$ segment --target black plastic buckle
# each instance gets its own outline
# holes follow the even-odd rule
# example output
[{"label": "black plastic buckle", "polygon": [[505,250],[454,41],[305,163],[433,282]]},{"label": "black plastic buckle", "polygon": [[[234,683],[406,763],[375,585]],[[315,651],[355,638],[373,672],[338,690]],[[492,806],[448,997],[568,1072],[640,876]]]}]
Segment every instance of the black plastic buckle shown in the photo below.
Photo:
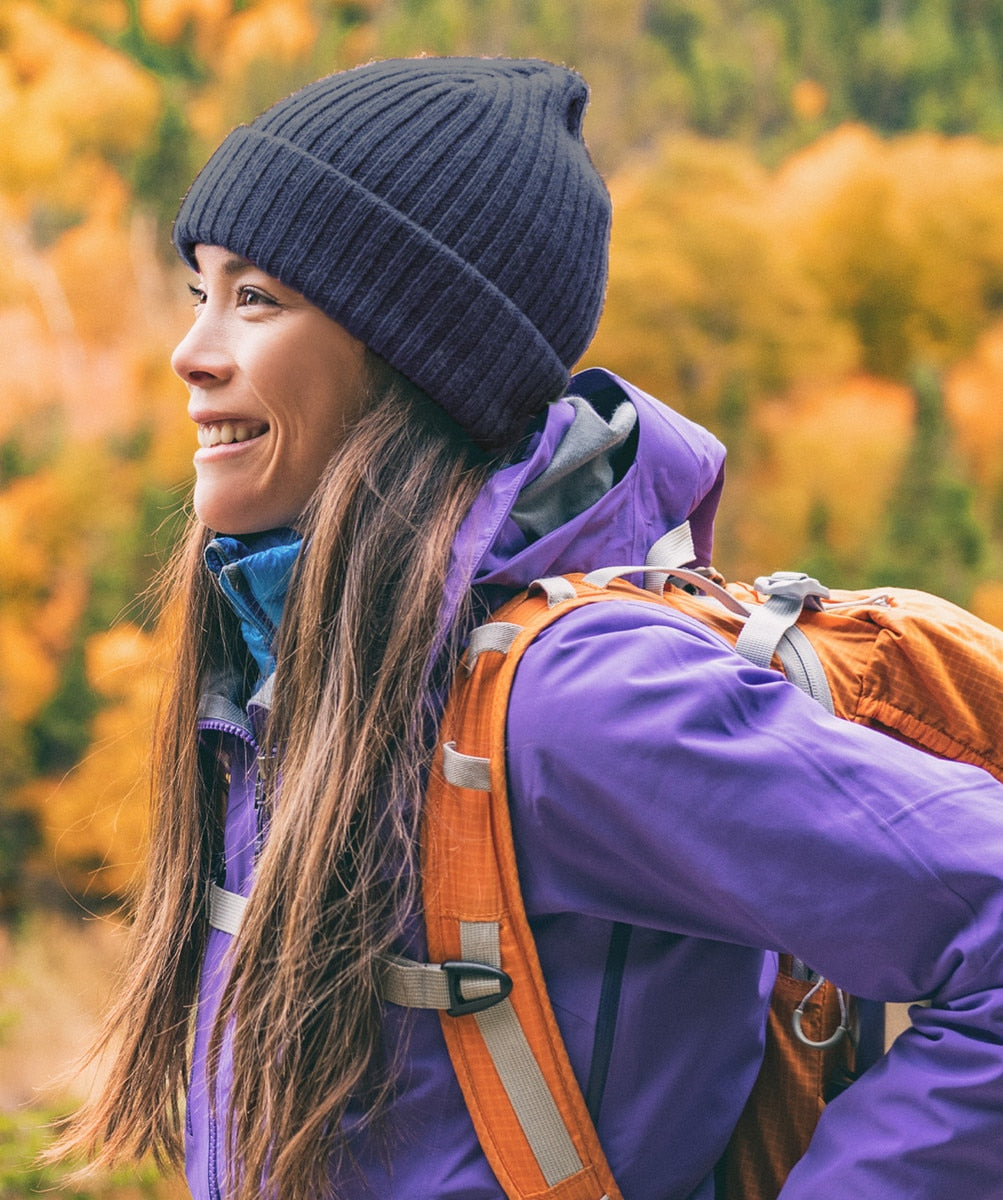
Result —
[{"label": "black plastic buckle", "polygon": [[[447,1014],[454,1017],[476,1013],[491,1008],[505,999],[512,991],[512,978],[501,969],[483,963],[463,961],[449,961],[441,964],[441,968],[446,974],[450,1006],[445,1010]],[[464,980],[479,980],[494,980],[498,985],[498,991],[466,999],[461,992],[461,985]]]}]

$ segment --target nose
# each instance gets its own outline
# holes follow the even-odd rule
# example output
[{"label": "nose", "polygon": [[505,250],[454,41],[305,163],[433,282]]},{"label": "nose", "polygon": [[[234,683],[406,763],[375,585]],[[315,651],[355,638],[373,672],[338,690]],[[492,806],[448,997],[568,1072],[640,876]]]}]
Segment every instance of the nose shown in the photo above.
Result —
[{"label": "nose", "polygon": [[190,387],[207,387],[228,377],[232,368],[232,360],[217,324],[209,313],[205,312],[195,320],[185,335],[175,348],[170,359],[172,369]]}]

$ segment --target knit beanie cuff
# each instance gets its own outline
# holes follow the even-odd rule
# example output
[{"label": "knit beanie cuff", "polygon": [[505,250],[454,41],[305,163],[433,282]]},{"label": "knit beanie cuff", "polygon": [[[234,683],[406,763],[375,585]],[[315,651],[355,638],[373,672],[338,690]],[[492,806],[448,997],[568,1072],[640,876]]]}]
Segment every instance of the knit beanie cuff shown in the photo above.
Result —
[{"label": "knit beanie cuff", "polygon": [[173,230],[174,241],[183,258],[195,269],[194,248],[199,244],[224,246],[305,296],[431,396],[483,446],[503,446],[521,431],[528,418],[564,391],[570,373],[547,340],[519,308],[474,266],[386,201],[340,171],[288,141],[249,127],[239,127],[223,142],[184,201]]}]

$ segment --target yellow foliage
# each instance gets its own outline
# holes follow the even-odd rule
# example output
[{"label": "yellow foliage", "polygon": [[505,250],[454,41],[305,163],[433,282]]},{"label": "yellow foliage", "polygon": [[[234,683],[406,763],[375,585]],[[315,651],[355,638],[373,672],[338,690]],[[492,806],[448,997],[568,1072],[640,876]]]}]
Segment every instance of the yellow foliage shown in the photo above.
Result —
[{"label": "yellow foliage", "polygon": [[971,611],[977,616],[1003,629],[1003,581],[991,580],[978,584],[974,591],[971,602]]},{"label": "yellow foliage", "polygon": [[373,22],[365,21],[351,27],[345,34],[338,48],[338,65],[348,67],[367,62],[378,56],[379,44],[378,32]]},{"label": "yellow foliage", "polygon": [[186,112],[187,118],[194,133],[205,145],[211,147],[222,139],[233,125],[233,121],[229,117],[229,106],[227,97],[221,89],[207,89],[189,102]]},{"label": "yellow foliage", "polygon": [[68,650],[85,607],[89,588],[76,522],[88,511],[81,504],[81,479],[74,480],[71,472],[52,470],[19,479],[0,493],[0,707],[19,724],[32,719],[56,690],[62,659]]},{"label": "yellow foliage", "polygon": [[220,70],[225,79],[238,79],[256,63],[292,63],[309,53],[317,37],[318,29],[308,0],[261,0],[233,17],[225,32]]},{"label": "yellow foliage", "polygon": [[945,383],[946,409],[958,436],[958,444],[979,486],[989,492],[995,491],[1003,482],[1003,356],[1003,323],[997,323],[982,335],[972,356],[956,364],[947,376]]},{"label": "yellow foliage", "polygon": [[178,40],[190,24],[204,38],[207,34],[215,36],[232,11],[232,0],[141,0],[139,8],[141,24],[151,37],[164,44],[170,44]]},{"label": "yellow foliage", "polygon": [[0,310],[0,344],[4,347],[2,368],[0,372],[0,439],[5,437],[13,426],[28,414],[57,397],[59,375],[56,357],[52,352],[39,352],[47,340],[47,333],[39,315],[26,306]]},{"label": "yellow foliage", "polygon": [[67,500],[67,488],[55,472],[45,471],[19,479],[0,494],[0,595],[6,604],[13,602],[28,607],[35,605],[45,595],[54,554],[58,552],[63,527],[62,516]]},{"label": "yellow foliage", "polygon": [[917,360],[945,364],[968,350],[988,317],[987,304],[1003,274],[1003,223],[999,221],[998,199],[1003,182],[1003,148],[968,140],[919,133],[887,141],[859,126],[846,126],[825,137],[787,161],[778,174],[772,200],[779,227],[796,248],[812,278],[829,298],[834,318],[854,321],[861,335],[862,364],[885,375],[901,376]]},{"label": "yellow foliage", "polygon": [[[848,125],[821,139],[770,173],[738,146],[677,135],[663,140],[656,153],[622,171],[610,184],[615,214],[607,309],[586,362],[607,365],[725,434],[748,450],[724,498],[730,553],[740,548],[747,561],[790,563],[803,546],[809,513],[825,512],[833,550],[852,553],[879,516],[908,435],[908,393],[896,381],[881,394],[878,379],[904,381],[917,363],[946,368],[947,407],[977,481],[989,491],[1003,483],[1003,328],[985,332],[1003,284],[1003,223],[998,202],[1003,189],[1003,146],[917,134],[886,141],[867,129]],[[750,463],[763,461],[763,469],[750,478]]]},{"label": "yellow foliage", "polygon": [[110,702],[95,716],[93,746],[83,761],[60,780],[37,780],[24,789],[19,799],[37,812],[63,879],[75,891],[95,890],[99,895],[122,894],[130,884],[140,862],[147,828],[147,786],[154,707],[160,680],[156,639],[132,626],[124,625],[89,639],[86,649],[86,664],[89,683]]},{"label": "yellow foliage", "polygon": [[128,191],[117,175],[108,170],[97,183],[84,221],[64,233],[52,248],[48,259],[59,279],[65,299],[71,312],[76,336],[97,344],[117,342],[130,330],[123,323],[123,311],[130,311],[136,298],[127,219]]},{"label": "yellow foliage", "polygon": [[124,623],[108,631],[93,635],[88,640],[85,653],[86,671],[88,683],[99,695],[112,700],[126,701],[139,696],[144,709],[152,700],[150,673],[151,637],[135,625]]},{"label": "yellow foliage", "polygon": [[129,8],[126,0],[49,0],[47,7],[52,14],[62,22],[99,33],[115,35],[124,33],[129,26]]},{"label": "yellow foliage", "polygon": [[856,346],[848,329],[830,321],[823,292],[811,282],[787,240],[778,236],[772,212],[770,177],[742,147],[679,135],[664,139],[655,158],[635,164],[611,181],[614,221],[607,306],[587,362],[601,363],[630,376],[657,395],[679,402],[700,419],[709,419],[725,390],[737,384],[750,400],[793,382],[841,375],[856,364]]},{"label": "yellow foliage", "polygon": [[25,724],[35,716],[54,693],[58,684],[59,673],[56,663],[43,645],[25,615],[3,607],[0,611],[0,711],[18,724]]},{"label": "yellow foliage", "polygon": [[50,565],[48,596],[44,601],[33,607],[32,624],[33,633],[40,645],[50,657],[58,661],[70,649],[74,635],[84,612],[90,584],[77,562],[63,562]]},{"label": "yellow foliage", "polygon": [[47,15],[26,0],[11,0],[0,14],[0,144],[5,148],[0,164],[0,185],[17,192],[31,189],[37,196],[44,188],[60,196],[68,163],[75,156],[90,153],[114,155],[139,148],[148,136],[158,116],[160,96],[156,80],[125,57],[87,33],[72,28]]},{"label": "yellow foliage", "polygon": [[828,93],[824,86],[812,79],[801,79],[793,87],[791,93],[791,105],[795,114],[803,120],[813,121],[822,116],[828,107],[829,99]]},{"label": "yellow foliage", "polygon": [[813,214],[831,205],[850,184],[880,153],[883,143],[876,133],[863,126],[846,124],[814,142],[782,163],[776,174],[775,185],[771,201],[778,224],[786,228],[797,229],[811,221]]},{"label": "yellow foliage", "polygon": [[295,62],[308,56],[316,41],[319,29],[309,0],[257,0],[235,12],[231,0],[140,0],[140,20],[149,35],[164,44],[176,43],[189,28],[193,33],[197,53],[223,82],[225,87],[208,89],[195,98],[190,116],[195,129],[208,140],[215,140],[224,133],[232,105],[231,92],[242,93],[245,89],[245,74],[256,65],[268,64],[269,68]]},{"label": "yellow foliage", "polygon": [[169,354],[191,318],[184,301],[185,275],[181,265],[165,268],[156,251],[161,235],[148,216],[128,209],[128,192],[116,173],[107,168],[93,174],[90,187],[91,204],[84,219],[43,250],[35,246],[25,223],[0,213],[0,243],[6,251],[10,283],[7,308],[0,303],[0,339],[9,331],[0,373],[0,438],[38,409],[59,408],[72,439],[92,439],[99,435],[127,436],[139,425],[168,430],[168,443],[157,443],[158,477],[172,482],[189,474],[191,449],[182,454],[178,435],[184,423],[185,390],[170,371]]},{"label": "yellow foliage", "polygon": [[132,522],[138,479],[135,463],[118,463],[79,444],[71,448],[49,468],[15,480],[0,493],[0,603],[6,609],[30,615],[44,633],[44,642],[58,653],[69,643],[64,621],[72,624],[84,601],[94,548],[108,544],[119,528]]},{"label": "yellow foliage", "polygon": [[828,518],[828,539],[832,550],[841,555],[865,554],[869,531],[875,529],[908,451],[914,404],[909,388],[871,377],[857,376],[827,385],[803,389],[762,405],[755,414],[755,425],[762,449],[762,461],[743,489],[741,510],[735,521],[742,561],[728,565],[734,574],[790,567],[806,547],[809,519],[816,505],[824,505]]}]

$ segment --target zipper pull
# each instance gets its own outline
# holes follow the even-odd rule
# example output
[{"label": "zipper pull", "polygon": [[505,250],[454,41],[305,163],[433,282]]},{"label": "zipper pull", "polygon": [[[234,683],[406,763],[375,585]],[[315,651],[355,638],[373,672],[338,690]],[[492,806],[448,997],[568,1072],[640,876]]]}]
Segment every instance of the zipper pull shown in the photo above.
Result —
[{"label": "zipper pull", "polygon": [[270,815],[270,807],[267,802],[266,789],[266,766],[274,754],[259,753],[256,758],[256,773],[254,791],[255,827],[255,838],[254,861],[258,862],[265,843]]}]

